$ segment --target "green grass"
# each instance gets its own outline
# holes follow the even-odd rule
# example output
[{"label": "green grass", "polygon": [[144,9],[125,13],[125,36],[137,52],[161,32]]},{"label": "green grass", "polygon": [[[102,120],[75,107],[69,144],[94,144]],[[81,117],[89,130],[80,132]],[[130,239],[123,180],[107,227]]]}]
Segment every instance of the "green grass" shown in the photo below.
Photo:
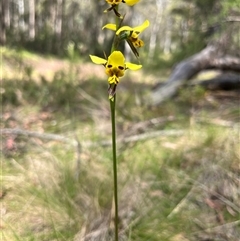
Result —
[{"label": "green grass", "polygon": [[[117,101],[117,135],[123,139],[161,130],[185,130],[181,135],[163,136],[136,141],[118,143],[119,197],[119,208],[121,240],[132,241],[160,241],[235,240],[239,237],[240,200],[239,187],[239,113],[236,99],[237,93],[232,92],[223,100],[214,93],[209,93],[199,88],[182,90],[178,96],[157,107],[150,109],[146,106],[144,97],[151,84],[144,83],[145,76],[139,76],[138,81],[132,75],[128,75],[119,83]],[[99,142],[111,139],[110,113],[105,80],[92,77],[88,80],[73,78],[70,72],[56,73],[51,81],[36,82],[33,78],[19,80],[16,73],[15,78],[10,78],[3,82],[1,87],[4,91],[3,98],[1,128],[17,128],[42,133],[43,138],[12,135],[2,135],[2,151],[1,204],[2,220],[1,224],[2,240],[11,241],[50,241],[111,240],[112,226],[111,210],[113,193],[111,146],[102,146]],[[70,143],[45,139],[43,133],[53,133],[75,140],[76,136],[82,147],[78,149]],[[172,116],[171,120],[148,121],[160,117],[164,118]],[[98,145],[87,146],[86,141]]]}]

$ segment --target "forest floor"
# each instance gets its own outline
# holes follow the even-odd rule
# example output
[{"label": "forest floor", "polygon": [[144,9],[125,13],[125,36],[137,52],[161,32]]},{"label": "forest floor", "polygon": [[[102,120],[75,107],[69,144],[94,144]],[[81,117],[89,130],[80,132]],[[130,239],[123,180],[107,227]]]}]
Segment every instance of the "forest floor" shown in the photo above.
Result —
[{"label": "forest floor", "polygon": [[[108,103],[106,78],[102,67],[80,61],[76,62],[41,56],[26,52],[3,49],[1,58],[2,62],[1,75],[2,79],[1,90],[2,97],[1,120],[1,178],[0,207],[1,219],[0,228],[1,234],[0,239],[6,241],[45,241],[61,240],[88,241],[113,240],[112,217],[111,211],[113,191],[112,183],[111,140],[110,112]],[[118,86],[117,110],[116,115],[117,119],[119,187],[119,213],[120,227],[119,236],[126,241],[166,240],[173,241],[238,241],[240,234],[240,154],[239,150],[240,132],[239,91],[227,91],[209,92],[198,87],[182,89],[176,97],[157,107],[146,106],[146,97],[161,72],[146,73],[142,70],[138,72],[127,73]]]},{"label": "forest floor", "polygon": [[[33,79],[38,81],[42,78],[49,80],[51,80],[57,72],[62,71],[67,71],[72,64],[66,59],[58,59],[51,56],[48,57],[30,53],[24,50],[16,52],[16,50],[11,50],[3,48],[1,52],[3,58],[2,62],[4,67],[2,72],[4,78],[12,78],[16,77],[16,73],[18,73],[19,77],[25,77],[30,74]],[[84,64],[80,62],[76,65],[78,74],[78,78],[81,79],[89,78],[95,75],[101,78],[105,77],[104,76],[104,72],[100,70],[103,68],[100,66],[94,65],[90,63],[84,63]]]}]

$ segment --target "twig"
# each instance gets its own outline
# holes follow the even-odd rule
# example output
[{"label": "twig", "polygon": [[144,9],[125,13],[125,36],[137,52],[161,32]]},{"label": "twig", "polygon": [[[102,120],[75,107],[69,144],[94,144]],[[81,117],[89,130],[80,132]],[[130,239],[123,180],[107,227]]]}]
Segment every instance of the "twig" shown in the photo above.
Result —
[{"label": "twig", "polygon": [[[139,122],[130,127],[127,131],[128,136],[133,134],[137,132],[139,130],[146,130],[147,127],[152,126],[156,126],[163,123],[173,121],[177,119],[173,116],[167,116],[165,117],[160,117],[154,118],[147,120]],[[124,133],[123,136],[125,136]]]},{"label": "twig", "polygon": [[187,132],[185,131],[187,130],[161,130],[159,131],[149,132],[137,135],[135,135],[120,139],[119,142],[122,143],[134,142],[142,140],[150,139],[155,138],[161,136],[176,136],[182,135]]},{"label": "twig", "polygon": [[229,22],[240,22],[240,17],[236,16],[230,16],[224,21]]},{"label": "twig", "polygon": [[224,224],[217,226],[205,229],[203,226],[203,224],[200,224],[199,226],[199,220],[194,220],[194,222],[203,230],[195,232],[192,234],[196,234],[204,232],[202,231],[207,232],[211,232],[221,230],[229,230],[229,228],[234,227],[235,227],[240,224],[240,220],[239,220],[229,223]]},{"label": "twig", "polygon": [[182,210],[186,203],[187,203],[188,199],[193,192],[195,188],[195,187],[194,185],[184,198],[182,198],[182,199],[175,207],[167,217],[167,218],[171,218],[174,214],[176,214]]},{"label": "twig", "polygon": [[230,128],[240,125],[237,123],[232,122],[234,121],[230,121],[219,119],[212,119],[200,118],[196,118],[196,121],[200,123],[203,123],[212,124],[224,127],[230,127]]},{"label": "twig", "polygon": [[[45,133],[41,133],[37,132],[19,129],[3,128],[5,129],[0,129],[0,134],[3,135],[21,135],[31,137],[35,137],[41,139],[45,139],[51,141],[57,141],[65,143],[72,145],[76,147],[80,144],[78,141],[61,135]],[[188,131],[186,130],[161,130],[159,131],[149,132],[137,135],[130,136],[125,138],[122,138],[117,141],[119,143],[123,143],[134,142],[143,140],[150,139],[162,136],[178,136],[182,135]],[[86,147],[105,146],[111,146],[111,141],[104,141],[96,142],[86,141],[82,141],[81,144],[82,147]]]},{"label": "twig", "polygon": [[41,139],[56,141],[60,141],[61,142],[70,144],[74,146],[78,146],[76,145],[78,144],[76,140],[73,140],[69,138],[65,137],[61,135],[45,133],[41,133],[32,131],[30,131],[19,129],[3,128],[5,129],[0,129],[1,137],[3,134],[10,135],[21,135],[31,137],[35,137]]},{"label": "twig", "polygon": [[76,180],[80,179],[79,178],[80,167],[80,163],[81,159],[80,160],[81,156],[80,158],[81,150],[81,145],[77,137],[77,136],[75,137],[77,144],[76,149],[77,153],[76,164],[76,175],[75,173],[76,177]]},{"label": "twig", "polygon": [[79,89],[78,92],[82,97],[90,102],[95,105],[99,106],[99,104],[98,100],[94,98],[85,91],[83,89]]},{"label": "twig", "polygon": [[[236,205],[230,201],[222,195],[221,195],[218,193],[214,191],[211,193],[218,198],[220,200],[226,205],[230,207],[236,211],[236,212],[240,213],[240,207]],[[204,185],[204,184],[197,182],[196,182],[204,191],[209,192],[207,186]]]}]

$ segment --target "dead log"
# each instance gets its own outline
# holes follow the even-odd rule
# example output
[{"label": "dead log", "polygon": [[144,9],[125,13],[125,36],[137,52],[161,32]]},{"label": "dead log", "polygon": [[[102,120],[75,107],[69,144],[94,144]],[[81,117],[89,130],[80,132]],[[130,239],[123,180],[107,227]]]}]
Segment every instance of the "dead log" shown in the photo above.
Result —
[{"label": "dead log", "polygon": [[209,64],[208,69],[217,69],[231,71],[240,72],[240,59],[236,57],[230,56],[223,56],[225,57],[221,57],[213,58]]},{"label": "dead log", "polygon": [[194,87],[195,85],[199,85],[206,89],[211,90],[225,90],[225,91],[229,90],[233,90],[240,89],[240,74],[230,73],[224,73],[226,74],[221,74],[221,75],[211,79],[203,80],[199,80],[193,83]]},{"label": "dead log", "polygon": [[181,86],[191,79],[197,74],[201,71],[205,69],[213,69],[232,70],[240,72],[240,59],[235,57],[229,56],[222,56],[222,55],[216,46],[210,45],[198,53],[177,64],[169,78],[164,84],[158,85],[152,90],[151,95],[151,105],[157,105],[161,103],[165,100],[175,95],[180,87]]}]

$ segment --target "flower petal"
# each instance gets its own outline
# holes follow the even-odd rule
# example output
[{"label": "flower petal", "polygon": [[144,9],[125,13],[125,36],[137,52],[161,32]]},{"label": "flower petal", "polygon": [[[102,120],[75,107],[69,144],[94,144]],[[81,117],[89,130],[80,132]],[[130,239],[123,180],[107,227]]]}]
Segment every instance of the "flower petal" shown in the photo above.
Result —
[{"label": "flower petal", "polygon": [[143,67],[142,66],[142,65],[133,64],[128,62],[125,63],[126,67],[127,68],[133,70],[137,70]]},{"label": "flower petal", "polygon": [[118,29],[118,32],[117,30],[116,35],[119,35],[120,32],[125,31],[132,31],[138,35],[150,25],[148,24],[150,24],[148,20],[145,20],[143,24],[136,27],[132,28],[128,26],[124,26]]},{"label": "flower petal", "polygon": [[136,39],[131,39],[130,37],[130,40],[135,48],[143,47],[144,46],[144,42],[140,39],[139,38],[135,40]]},{"label": "flower petal", "polygon": [[139,0],[124,0],[124,1],[127,5],[132,6],[139,2]]},{"label": "flower petal", "polygon": [[107,24],[103,26],[102,29],[106,28],[112,30],[116,31],[116,24]]},{"label": "flower petal", "polygon": [[123,1],[121,0],[107,0],[105,1],[111,5],[117,5]]},{"label": "flower petal", "polygon": [[111,76],[108,78],[108,80],[109,84],[113,84],[117,85],[119,82],[119,78],[115,75]]},{"label": "flower petal", "polygon": [[113,53],[108,57],[107,66],[108,67],[110,65],[112,65],[112,67],[120,67],[118,66],[124,67],[124,63],[125,59],[123,54],[119,51],[113,51]]},{"label": "flower petal", "polygon": [[101,58],[96,56],[90,55],[89,55],[93,63],[98,64],[103,64],[103,65],[107,63],[106,59]]},{"label": "flower petal", "polygon": [[128,26],[122,26],[121,29],[120,27],[116,33],[116,35],[119,35],[120,32],[125,31],[134,31],[134,29]]},{"label": "flower petal", "polygon": [[143,24],[139,26],[133,28],[134,32],[139,32],[140,33],[144,30],[149,26],[149,21],[147,20],[145,20]]}]

